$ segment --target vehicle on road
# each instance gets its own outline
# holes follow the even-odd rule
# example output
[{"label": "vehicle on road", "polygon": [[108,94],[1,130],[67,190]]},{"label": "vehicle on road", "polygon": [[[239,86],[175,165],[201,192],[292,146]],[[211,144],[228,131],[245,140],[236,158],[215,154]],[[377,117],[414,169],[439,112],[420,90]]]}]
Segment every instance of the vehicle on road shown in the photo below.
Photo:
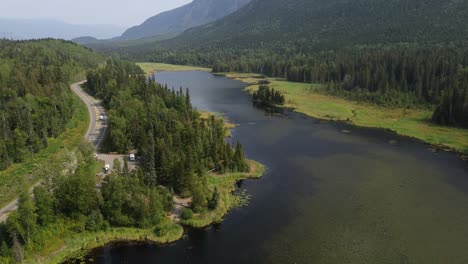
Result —
[{"label": "vehicle on road", "polygon": [[104,167],[104,173],[107,173],[105,174],[109,173],[110,169],[110,165],[108,164],[107,163]]},{"label": "vehicle on road", "polygon": [[135,161],[136,159],[135,154],[131,153],[129,156],[129,160],[131,161]]}]

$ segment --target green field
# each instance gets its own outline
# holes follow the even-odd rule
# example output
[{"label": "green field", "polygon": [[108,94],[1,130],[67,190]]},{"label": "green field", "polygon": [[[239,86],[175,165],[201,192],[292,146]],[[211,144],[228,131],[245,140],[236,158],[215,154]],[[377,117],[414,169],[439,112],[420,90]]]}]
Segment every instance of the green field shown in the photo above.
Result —
[{"label": "green field", "polygon": [[206,71],[211,72],[211,68],[206,68],[193,66],[175,65],[170,64],[158,63],[153,63],[145,62],[143,63],[137,63],[137,65],[141,67],[147,75],[150,75],[155,73],[159,71]]},{"label": "green field", "polygon": [[[285,106],[293,108],[298,112],[303,113],[311,117],[328,120],[345,121],[357,126],[381,128],[391,130],[401,135],[415,138],[444,149],[449,149],[468,154],[468,129],[464,129],[437,125],[431,122],[432,111],[428,110],[414,109],[390,108],[352,101],[328,95],[321,94],[319,91],[320,84],[315,84],[297,83],[289,82],[272,78],[268,78],[271,87],[282,92],[286,98],[286,102]],[[247,90],[252,91],[256,90],[259,85],[250,85]],[[243,77],[239,77],[233,74],[228,75],[242,81]],[[248,78],[246,82],[251,84],[252,78]]]},{"label": "green field", "polygon": [[6,170],[0,172],[0,207],[3,207],[16,198],[17,198],[18,194],[30,188],[44,176],[40,169],[51,160],[55,159],[57,154],[63,149],[66,148],[70,150],[75,148],[81,142],[89,124],[89,118],[88,111],[85,104],[77,97],[75,97],[76,110],[74,116],[67,126],[67,130],[57,138],[51,138],[48,143],[48,147],[34,155],[30,155],[24,162],[12,165]]}]

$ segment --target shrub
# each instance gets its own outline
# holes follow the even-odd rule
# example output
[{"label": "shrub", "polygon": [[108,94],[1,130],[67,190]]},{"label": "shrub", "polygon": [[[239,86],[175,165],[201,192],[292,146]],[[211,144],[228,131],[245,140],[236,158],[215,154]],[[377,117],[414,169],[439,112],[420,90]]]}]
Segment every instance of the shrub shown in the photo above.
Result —
[{"label": "shrub", "polygon": [[184,220],[188,220],[192,218],[193,216],[193,211],[190,209],[184,209],[182,213],[181,218]]}]

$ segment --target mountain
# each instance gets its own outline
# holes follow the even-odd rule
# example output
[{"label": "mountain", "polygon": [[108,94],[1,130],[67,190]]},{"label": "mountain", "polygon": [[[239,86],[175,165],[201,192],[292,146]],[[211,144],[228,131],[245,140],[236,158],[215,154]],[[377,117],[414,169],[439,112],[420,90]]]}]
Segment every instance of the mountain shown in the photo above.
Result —
[{"label": "mountain", "polygon": [[123,33],[120,39],[123,40],[132,40],[156,36],[176,33],[180,33],[190,28],[212,22],[225,16],[239,9],[248,3],[251,0],[194,0],[193,2],[173,10],[165,12],[150,18],[140,25],[129,29]]},{"label": "mountain", "polygon": [[109,38],[119,36],[125,29],[121,27],[112,25],[75,25],[53,20],[37,19],[4,19],[0,18],[0,37],[15,39],[29,39],[52,38],[66,39],[68,40],[83,36],[91,36],[97,38]]},{"label": "mountain", "polygon": [[82,36],[84,37],[80,37],[72,39],[71,41],[76,43],[84,45],[87,44],[99,43],[100,41],[100,40],[94,37],[88,36]]},{"label": "mountain", "polygon": [[226,45],[241,47],[246,46],[256,46],[276,42],[305,42],[308,46],[330,48],[358,44],[368,44],[398,42],[433,41],[450,41],[468,38],[468,1],[452,0],[310,0],[253,0],[247,6],[228,16],[212,23],[188,30],[177,37],[165,43],[165,47],[184,46],[188,47],[203,46],[213,43],[220,47]]}]

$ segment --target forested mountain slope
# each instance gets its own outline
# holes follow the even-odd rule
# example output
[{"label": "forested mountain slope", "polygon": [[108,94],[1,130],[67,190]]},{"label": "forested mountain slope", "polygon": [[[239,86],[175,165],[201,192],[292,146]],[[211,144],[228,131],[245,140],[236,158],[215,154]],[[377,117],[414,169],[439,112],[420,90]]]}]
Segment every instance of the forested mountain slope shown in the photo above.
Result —
[{"label": "forested mountain slope", "polygon": [[194,1],[186,5],[170,11],[165,12],[150,18],[140,25],[131,28],[122,34],[120,40],[131,40],[174,33],[180,33],[187,29],[214,21],[223,17],[237,10],[246,4],[251,0],[194,0]]},{"label": "forested mountain slope", "polygon": [[0,170],[7,168],[12,162],[20,162],[31,153],[35,153],[48,146],[48,138],[56,137],[64,131],[74,112],[73,96],[68,85],[88,68],[95,67],[103,58],[87,49],[70,42],[55,40],[25,41],[14,41],[0,40],[0,47]]},{"label": "forested mountain slope", "polygon": [[364,44],[398,42],[429,41],[450,41],[468,38],[468,2],[456,0],[394,0],[390,1],[382,0],[253,0],[248,6],[223,19],[210,24],[189,30],[173,40],[167,42],[167,46],[176,44],[183,46],[204,46],[208,43],[212,43],[249,47],[261,45],[266,43],[271,45],[273,41],[303,42],[306,46],[323,48],[327,49],[355,44]]}]

